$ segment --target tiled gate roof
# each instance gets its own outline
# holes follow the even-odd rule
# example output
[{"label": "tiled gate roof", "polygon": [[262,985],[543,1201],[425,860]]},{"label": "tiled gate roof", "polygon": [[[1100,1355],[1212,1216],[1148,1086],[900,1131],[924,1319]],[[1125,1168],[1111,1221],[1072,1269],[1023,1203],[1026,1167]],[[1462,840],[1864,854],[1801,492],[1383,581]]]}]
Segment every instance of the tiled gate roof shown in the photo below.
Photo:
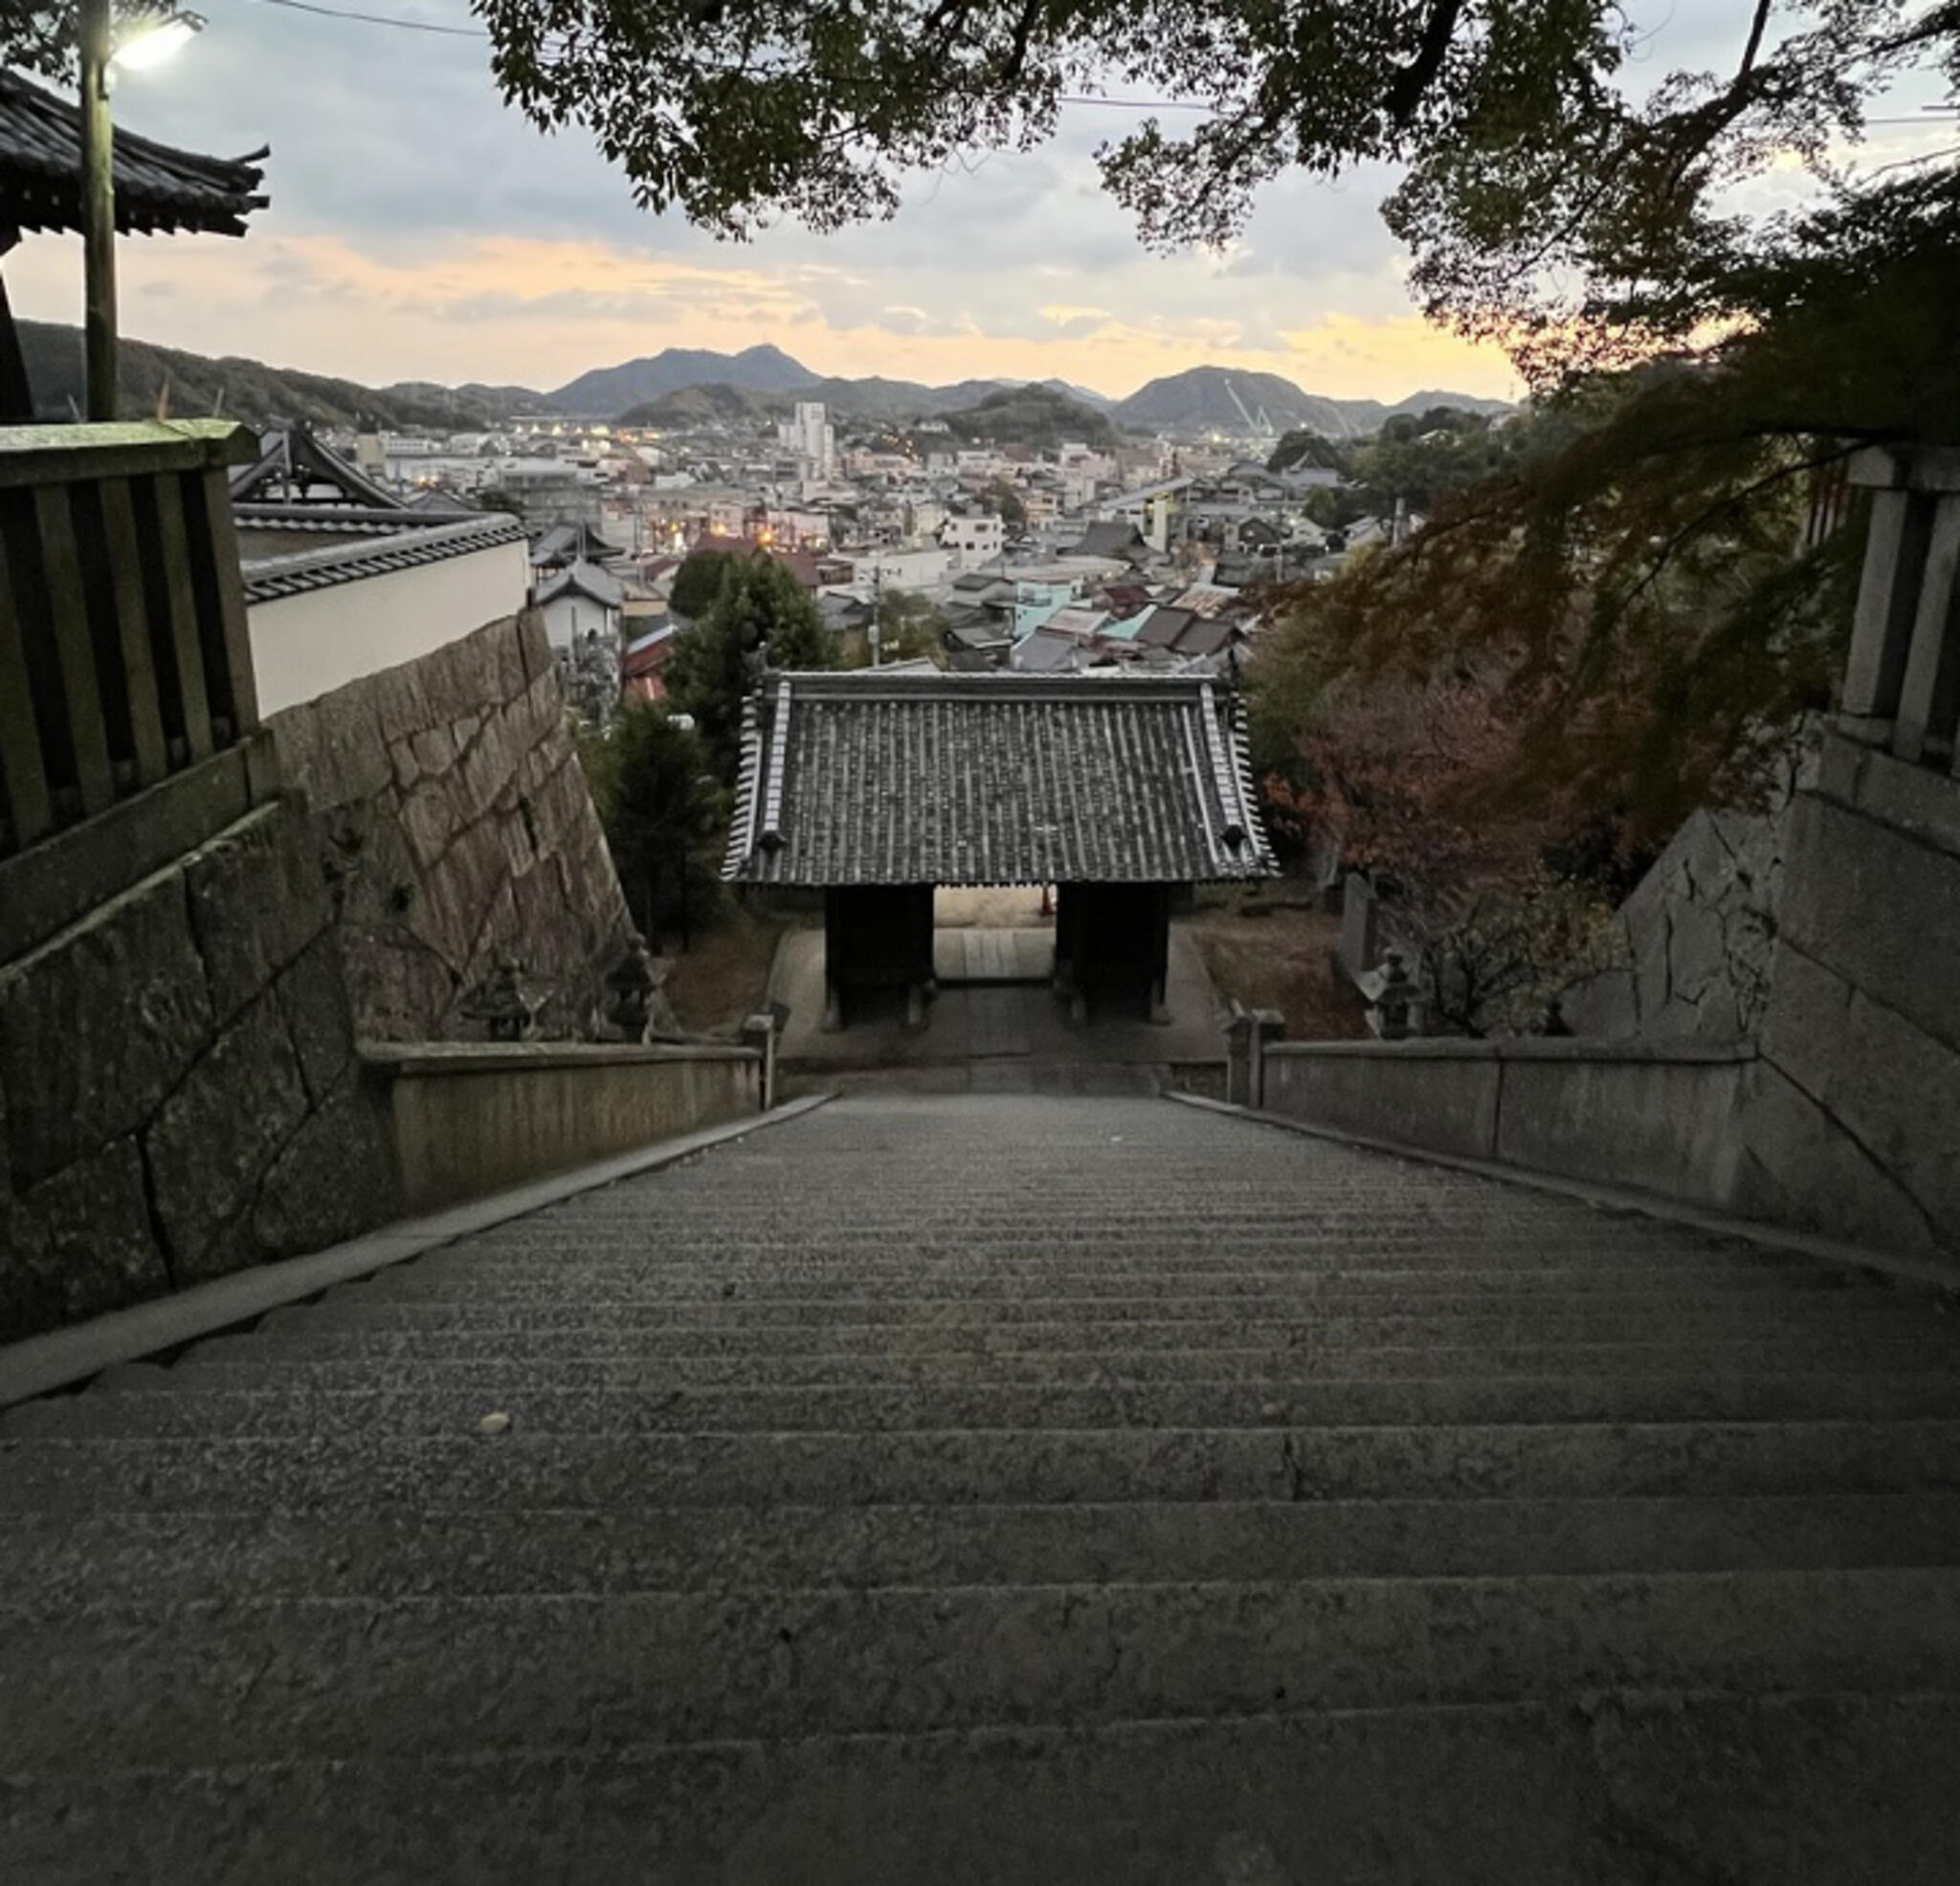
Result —
[{"label": "tiled gate roof", "polygon": [[769,674],[747,709],[737,807],[724,876],[741,881],[806,886],[1223,880],[1263,877],[1275,869],[1258,818],[1236,705],[1209,678],[984,675],[890,676],[864,672]]}]

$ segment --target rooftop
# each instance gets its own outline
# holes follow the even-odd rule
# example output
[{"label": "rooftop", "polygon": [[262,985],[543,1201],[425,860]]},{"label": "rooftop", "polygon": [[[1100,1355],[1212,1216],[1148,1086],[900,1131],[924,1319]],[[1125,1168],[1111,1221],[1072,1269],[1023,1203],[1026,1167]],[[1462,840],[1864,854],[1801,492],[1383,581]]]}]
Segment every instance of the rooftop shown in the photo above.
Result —
[{"label": "rooftop", "polygon": [[243,563],[242,568],[246,602],[262,603],[495,547],[525,541],[521,523],[504,513],[486,513],[463,521],[400,529],[384,536],[366,535],[326,544],[323,548]]},{"label": "rooftop", "polygon": [[[234,160],[213,158],[154,142],[118,126],[113,143],[113,180],[117,229],[124,233],[152,233],[192,232],[243,236],[246,217],[268,201],[259,191],[264,147]],[[14,229],[76,232],[80,229],[79,112],[75,102],[49,93],[14,72],[0,70],[0,222]]]},{"label": "rooftop", "polygon": [[1274,869],[1258,815],[1237,706],[1205,677],[877,673],[771,673],[746,709],[737,807],[724,875],[734,880],[813,886],[925,883],[1185,882],[1264,877]]}]

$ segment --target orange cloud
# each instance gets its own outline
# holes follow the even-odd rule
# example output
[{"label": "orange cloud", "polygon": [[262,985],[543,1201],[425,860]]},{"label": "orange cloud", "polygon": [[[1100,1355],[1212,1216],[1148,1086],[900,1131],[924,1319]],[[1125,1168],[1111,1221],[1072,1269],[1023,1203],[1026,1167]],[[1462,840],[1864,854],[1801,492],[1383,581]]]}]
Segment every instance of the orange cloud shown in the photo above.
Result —
[{"label": "orange cloud", "polygon": [[[774,340],[820,373],[888,375],[942,383],[971,376],[1068,379],[1122,395],[1151,378],[1208,363],[1283,373],[1315,392],[1394,399],[1426,385],[1509,397],[1518,386],[1502,352],[1450,336],[1411,314],[1373,320],[1339,315],[1254,345],[1243,322],[1218,317],[1111,316],[1106,309],[1056,302],[1026,306],[1018,333],[958,307],[929,320],[917,275],[887,282],[883,300],[862,275],[813,264],[759,269],[733,254],[687,261],[590,240],[478,239],[408,260],[363,249],[333,235],[298,235],[236,242],[214,237],[125,239],[120,250],[123,332],[133,337],[212,354],[237,354],[379,385],[405,379],[513,382],[549,388],[589,368],[679,345],[729,350]],[[8,257],[8,285],[18,314],[77,322],[81,302],[78,243],[35,236]]]}]

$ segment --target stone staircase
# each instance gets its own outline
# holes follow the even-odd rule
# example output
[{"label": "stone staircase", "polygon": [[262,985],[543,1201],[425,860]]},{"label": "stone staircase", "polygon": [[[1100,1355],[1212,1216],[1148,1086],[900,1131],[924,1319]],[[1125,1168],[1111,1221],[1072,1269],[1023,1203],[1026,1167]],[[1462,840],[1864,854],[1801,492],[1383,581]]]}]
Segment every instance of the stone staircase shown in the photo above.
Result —
[{"label": "stone staircase", "polygon": [[673,1168],[509,1223],[232,1335],[0,1417],[0,1878],[35,1881],[1153,1882],[1327,1886],[1363,1882],[1950,1881],[1960,1833],[1960,1329],[1939,1295],[1143,1097],[850,1098]]}]

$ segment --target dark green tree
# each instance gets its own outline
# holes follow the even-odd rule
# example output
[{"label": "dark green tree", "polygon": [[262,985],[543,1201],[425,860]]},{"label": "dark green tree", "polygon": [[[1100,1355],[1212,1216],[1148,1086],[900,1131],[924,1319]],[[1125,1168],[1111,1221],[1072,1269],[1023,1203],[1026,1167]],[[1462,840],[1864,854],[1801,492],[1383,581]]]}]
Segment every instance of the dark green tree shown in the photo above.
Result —
[{"label": "dark green tree", "polygon": [[699,621],[714,601],[723,578],[735,553],[730,550],[702,545],[691,551],[676,572],[670,592],[670,606],[674,612],[692,622]]},{"label": "dark green tree", "polygon": [[1024,501],[1012,483],[1001,477],[992,479],[977,493],[977,499],[983,508],[1001,518],[1010,528],[1016,529],[1026,526],[1027,515]]},{"label": "dark green tree", "polygon": [[944,662],[946,618],[936,604],[919,592],[886,587],[879,596],[880,661],[886,662],[928,657]]},{"label": "dark green tree", "polygon": [[697,733],[675,722],[663,705],[636,702],[626,707],[607,732],[587,737],[579,748],[620,883],[635,924],[653,946],[674,935],[685,950],[697,929],[712,921],[721,900],[719,868],[725,831],[726,796],[709,770],[706,749]]},{"label": "dark green tree", "polygon": [[[1951,82],[1960,60],[1960,0],[1822,0],[1811,7],[1763,0],[1736,8],[1732,46],[1717,70],[1658,70],[1650,44],[1675,9],[1661,0],[752,0],[661,6],[645,0],[472,0],[494,38],[493,65],[504,94],[543,125],[586,124],[650,209],[677,206],[698,224],[731,234],[784,213],[822,230],[895,211],[905,172],[940,168],[958,152],[1036,145],[1054,135],[1064,98],[1084,91],[1166,99],[1208,108],[1146,122],[1098,152],[1104,182],[1154,244],[1221,241],[1241,227],[1258,187],[1288,168],[1331,175],[1367,163],[1401,167],[1385,213],[1414,254],[1414,286],[1432,314],[1563,357],[1583,339],[1621,357],[1692,333],[1722,308],[1717,263],[1771,227],[1738,215],[1733,187],[1795,159],[1825,184],[1863,197],[1873,181],[1844,183],[1833,148],[1861,136],[1869,103],[1908,73]],[[1956,152],[1946,150],[1928,164],[1950,175]]]},{"label": "dark green tree", "polygon": [[1267,469],[1276,473],[1298,465],[1346,471],[1347,456],[1342,445],[1309,428],[1291,429],[1281,437],[1267,462]]},{"label": "dark green tree", "polygon": [[743,703],[766,669],[791,670],[826,669],[837,665],[834,639],[813,604],[782,563],[769,556],[729,558],[715,598],[693,627],[679,633],[666,670],[668,696],[676,711],[692,715],[718,778],[732,786],[739,766]]}]

